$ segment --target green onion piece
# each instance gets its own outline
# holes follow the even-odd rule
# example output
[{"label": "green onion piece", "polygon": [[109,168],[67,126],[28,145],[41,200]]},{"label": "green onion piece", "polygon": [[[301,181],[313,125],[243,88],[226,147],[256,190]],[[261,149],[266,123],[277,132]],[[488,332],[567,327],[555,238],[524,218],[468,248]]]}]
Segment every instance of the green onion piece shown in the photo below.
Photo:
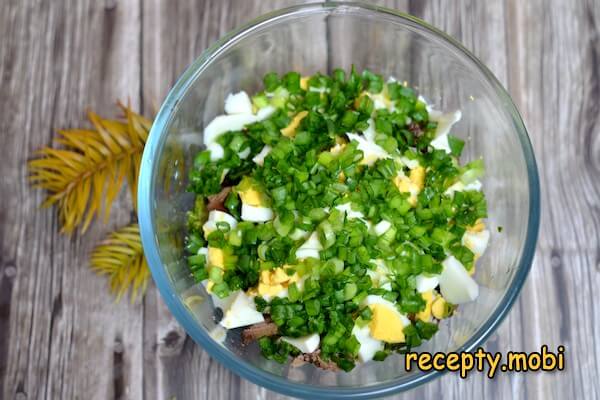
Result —
[{"label": "green onion piece", "polygon": [[311,300],[306,300],[304,304],[305,305],[306,313],[310,316],[315,316],[319,314],[320,310],[320,303],[318,299],[309,299]]},{"label": "green onion piece", "polygon": [[354,282],[350,282],[345,285],[344,290],[344,301],[347,301],[351,299],[356,295],[357,291],[357,286]]}]

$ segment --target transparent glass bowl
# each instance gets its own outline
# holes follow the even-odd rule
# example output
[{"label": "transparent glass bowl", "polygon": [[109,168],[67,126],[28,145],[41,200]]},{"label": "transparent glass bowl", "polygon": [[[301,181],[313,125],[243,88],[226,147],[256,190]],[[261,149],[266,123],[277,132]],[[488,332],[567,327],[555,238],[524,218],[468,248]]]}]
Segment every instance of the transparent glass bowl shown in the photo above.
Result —
[{"label": "transparent glass bowl", "polygon": [[317,72],[330,72],[337,67],[349,69],[353,63],[360,70],[367,68],[386,77],[393,76],[416,87],[427,100],[441,110],[462,110],[463,118],[454,128],[453,133],[466,140],[463,161],[483,156],[486,166],[484,188],[489,204],[488,226],[493,233],[490,246],[478,265],[476,279],[481,285],[480,296],[476,302],[462,306],[456,316],[441,323],[439,335],[419,349],[426,351],[469,351],[482,344],[507,314],[516,299],[530,269],[538,233],[540,208],[538,174],[532,149],[523,123],[509,96],[489,70],[462,46],[442,32],[413,17],[383,8],[361,4],[328,2],[294,7],[268,14],[227,35],[207,50],[188,68],[167,97],[156,118],[143,156],[138,203],[143,245],[155,281],[168,307],[191,337],[215,358],[237,374],[267,388],[298,397],[349,397],[356,398],[381,396],[408,389],[438,376],[438,372],[406,372],[402,355],[391,356],[384,361],[358,365],[351,373],[322,371],[310,365],[294,368],[263,359],[255,345],[241,347],[238,335],[230,333],[222,345],[214,338],[213,307],[202,286],[194,283],[188,272],[182,247],[186,211],[190,209],[194,195],[186,192],[187,176],[193,157],[203,146],[202,129],[215,116],[223,113],[224,98],[228,93],[243,90],[252,93],[260,88],[263,75],[270,71],[284,72],[295,70],[305,75]]}]

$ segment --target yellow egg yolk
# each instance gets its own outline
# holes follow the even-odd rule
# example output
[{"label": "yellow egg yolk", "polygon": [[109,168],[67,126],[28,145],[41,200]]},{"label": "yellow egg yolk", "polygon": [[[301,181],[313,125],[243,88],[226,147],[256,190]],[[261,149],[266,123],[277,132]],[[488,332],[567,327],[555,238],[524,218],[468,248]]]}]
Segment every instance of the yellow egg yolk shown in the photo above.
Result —
[{"label": "yellow egg yolk", "polygon": [[256,190],[252,188],[249,188],[249,189],[242,191],[239,192],[240,197],[242,202],[245,204],[258,207],[258,206],[262,206],[262,197],[261,193]]},{"label": "yellow egg yolk", "polygon": [[398,175],[394,180],[395,185],[397,186],[400,192],[407,193],[411,193],[408,200],[411,205],[415,206],[417,202],[417,197],[420,192],[424,186],[425,172],[425,168],[420,166],[415,168],[410,171],[410,176],[408,177],[404,175]]},{"label": "yellow egg yolk", "polygon": [[309,87],[309,83],[310,77],[308,76],[303,76],[305,77],[301,77],[300,82],[300,88],[306,91]]},{"label": "yellow egg yolk", "polygon": [[261,271],[259,282],[257,290],[259,295],[275,296],[287,288],[288,285],[299,280],[297,272],[290,276],[285,271],[285,266],[283,267],[276,268],[273,270],[265,270]]},{"label": "yellow egg yolk", "polygon": [[482,219],[478,219],[475,224],[471,227],[469,227],[468,226],[467,231],[471,232],[476,233],[482,232],[485,228],[485,224]]},{"label": "yellow egg yolk", "polygon": [[410,176],[409,178],[412,183],[419,189],[419,191],[423,189],[424,185],[425,177],[425,168],[420,166],[418,166],[410,171]]},{"label": "yellow egg yolk", "polygon": [[224,254],[222,249],[218,248],[209,247],[208,250],[208,255],[207,259],[208,263],[210,266],[214,266],[223,269],[224,267]]},{"label": "yellow egg yolk", "polygon": [[437,319],[442,319],[446,317],[446,304],[447,304],[444,298],[440,296],[435,299],[431,305],[431,312],[433,316]]},{"label": "yellow egg yolk", "polygon": [[282,135],[288,137],[292,138],[295,137],[296,131],[299,125],[303,118],[304,118],[308,115],[308,111],[304,110],[295,115],[291,121],[288,126],[282,129],[281,130]]},{"label": "yellow egg yolk", "polygon": [[425,309],[416,314],[416,317],[421,320],[425,322],[427,322],[431,319],[432,311],[432,303],[434,302],[435,298],[433,291],[428,291],[421,294],[422,298],[426,301]]},{"label": "yellow egg yolk", "polygon": [[369,326],[371,336],[376,339],[389,343],[400,343],[405,342],[405,336],[403,332],[404,324],[397,312],[384,304],[372,304],[370,306],[372,313],[372,317]]}]

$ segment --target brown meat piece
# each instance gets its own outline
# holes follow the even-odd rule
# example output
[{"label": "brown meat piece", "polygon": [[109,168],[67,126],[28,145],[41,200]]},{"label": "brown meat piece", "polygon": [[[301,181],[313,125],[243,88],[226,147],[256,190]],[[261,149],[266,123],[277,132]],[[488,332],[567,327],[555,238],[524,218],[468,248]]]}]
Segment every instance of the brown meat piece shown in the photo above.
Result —
[{"label": "brown meat piece", "polygon": [[423,134],[423,130],[419,124],[413,121],[409,124],[408,129],[413,135],[417,138]]},{"label": "brown meat piece", "polygon": [[208,196],[207,211],[218,210],[223,211],[227,211],[224,205],[224,202],[231,191],[232,187],[228,186],[223,188],[220,192],[214,195]]},{"label": "brown meat piece", "polygon": [[251,342],[259,339],[263,337],[272,336],[277,334],[278,329],[276,324],[268,320],[251,326],[247,328],[242,331],[242,343],[245,345]]},{"label": "brown meat piece", "polygon": [[320,357],[320,349],[312,353],[305,353],[301,354],[293,359],[291,363],[291,367],[298,367],[306,363],[310,363],[321,369],[331,371],[339,371],[339,368],[336,363],[330,360],[326,361]]}]

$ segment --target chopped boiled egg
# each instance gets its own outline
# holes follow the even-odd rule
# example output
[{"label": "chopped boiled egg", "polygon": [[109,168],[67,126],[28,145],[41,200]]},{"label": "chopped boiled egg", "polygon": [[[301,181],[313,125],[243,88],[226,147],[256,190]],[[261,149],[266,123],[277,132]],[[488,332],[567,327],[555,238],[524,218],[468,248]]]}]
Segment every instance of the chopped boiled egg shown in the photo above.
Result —
[{"label": "chopped boiled egg", "polygon": [[290,123],[285,128],[281,129],[281,131],[282,135],[288,137],[292,138],[295,137],[296,131],[299,125],[303,118],[304,118],[308,115],[308,111],[303,110],[305,111],[301,111],[293,117]]},{"label": "chopped boiled egg", "polygon": [[345,143],[336,143],[329,151],[330,153],[334,155],[338,155],[343,151],[347,144]]},{"label": "chopped boiled egg", "polygon": [[430,113],[430,120],[437,122],[436,134],[434,135],[437,137],[447,135],[450,131],[452,127],[455,123],[459,122],[462,117],[462,114],[460,110],[456,110],[458,111],[447,113],[439,113],[434,112]]},{"label": "chopped boiled egg", "polygon": [[225,112],[228,114],[252,114],[252,103],[248,95],[244,90],[234,94],[233,93],[228,95],[225,101]]},{"label": "chopped boiled egg", "polygon": [[266,156],[270,153],[272,149],[269,145],[265,145],[261,151],[253,157],[252,161],[258,165],[262,166],[264,164],[264,160]]},{"label": "chopped boiled egg", "polygon": [[241,219],[245,221],[254,222],[265,222],[273,219],[273,213],[272,209],[266,207],[254,206],[247,204],[243,203],[241,209]]},{"label": "chopped boiled egg", "polygon": [[431,306],[431,310],[433,317],[440,320],[447,317],[449,314],[446,300],[442,297],[438,296],[433,302]]},{"label": "chopped boiled egg", "polygon": [[286,271],[286,265],[272,270],[265,270],[261,271],[257,292],[260,295],[267,300],[273,297],[283,297],[287,296],[287,288],[291,283],[300,281],[297,272],[292,275],[288,275]]},{"label": "chopped boiled egg", "polygon": [[480,191],[482,187],[482,183],[478,180],[474,180],[474,181],[466,185],[462,182],[458,181],[449,187],[448,188],[444,193],[445,194],[451,196],[453,196],[455,192],[460,191],[472,191],[470,190]]},{"label": "chopped boiled egg", "polygon": [[212,161],[216,161],[223,158],[225,153],[223,148],[219,143],[213,142],[214,143],[209,143],[207,146],[207,150],[211,151],[210,152],[210,160]]},{"label": "chopped boiled egg", "polygon": [[209,212],[208,218],[206,222],[203,226],[203,229],[205,236],[208,236],[209,234],[217,229],[217,222],[224,222],[228,223],[231,229],[235,228],[237,225],[237,221],[234,217],[227,213],[217,210],[213,210]]},{"label": "chopped boiled egg", "polygon": [[367,220],[362,212],[352,210],[351,202],[347,202],[347,203],[340,204],[335,206],[334,208],[340,211],[345,213],[347,218],[350,219],[358,219],[360,220],[367,225],[368,228],[372,227],[371,226],[371,222]]},{"label": "chopped boiled egg", "polygon": [[485,230],[478,231],[467,229],[464,234],[462,238],[462,244],[474,253],[475,257],[477,258],[482,256],[486,249],[490,238],[490,231],[483,229]]},{"label": "chopped boiled egg", "polygon": [[303,353],[311,353],[317,350],[321,341],[321,339],[318,333],[312,333],[314,334],[299,337],[295,338],[287,336],[282,336],[281,340],[290,344],[299,350]]},{"label": "chopped boiled egg", "polygon": [[451,153],[451,149],[448,141],[448,137],[447,135],[443,135],[441,136],[435,137],[430,143],[430,144],[434,149],[441,150],[445,151],[447,153]]},{"label": "chopped boiled egg", "polygon": [[262,322],[264,321],[263,314],[257,311],[254,300],[243,292],[239,291],[235,296],[229,308],[224,312],[224,316],[220,323],[220,325],[228,329],[232,329]]},{"label": "chopped boiled egg", "polygon": [[416,276],[416,286],[417,292],[422,293],[430,291],[435,288],[439,285],[439,275],[432,275],[420,274]]},{"label": "chopped boiled egg", "polygon": [[450,256],[442,262],[443,269],[439,279],[440,290],[443,297],[452,304],[460,304],[469,302],[474,300],[478,297],[479,291],[479,287],[462,264],[454,256]]},{"label": "chopped boiled egg", "polygon": [[303,353],[311,353],[317,350],[319,346],[320,342],[320,337],[318,333],[314,333],[306,336],[294,338],[284,336],[280,339],[290,344],[295,347]]},{"label": "chopped boiled egg", "polygon": [[426,304],[425,309],[421,311],[416,314],[416,318],[428,323],[431,319],[432,313],[432,304],[436,297],[436,296],[432,290],[420,294],[422,297]]},{"label": "chopped boiled egg", "polygon": [[307,258],[319,258],[319,251],[323,249],[322,245],[319,240],[316,232],[313,232],[306,241],[306,242],[299,247],[296,251],[296,258],[300,260]]},{"label": "chopped boiled egg", "polygon": [[369,325],[366,325],[362,327],[355,325],[352,330],[352,333],[360,344],[358,355],[359,361],[366,362],[372,360],[374,356],[378,351],[382,351],[384,348],[384,344],[382,341],[372,338]]},{"label": "chopped boiled egg", "polygon": [[249,187],[246,189],[238,192],[242,203],[254,206],[260,206],[264,205],[263,195],[253,187]]},{"label": "chopped boiled egg", "polygon": [[410,320],[398,311],[395,304],[377,295],[368,295],[363,303],[371,308],[372,313],[372,317],[369,325],[371,336],[375,339],[390,343],[400,343],[405,341],[405,337],[403,331],[404,327],[410,324]]},{"label": "chopped boiled egg", "polygon": [[370,166],[374,164],[377,160],[382,159],[391,158],[390,154],[388,153],[381,147],[374,142],[368,140],[363,136],[356,134],[350,133],[346,133],[350,141],[355,140],[358,144],[357,149],[363,151],[363,158],[360,162],[360,164],[364,164]]},{"label": "chopped boiled egg", "polygon": [[209,266],[213,266],[222,269],[224,268],[224,253],[222,249],[220,248],[208,247],[208,251],[207,262]]},{"label": "chopped boiled egg", "polygon": [[417,202],[417,197],[419,193],[420,193],[424,186],[425,174],[426,173],[425,168],[420,166],[411,170],[408,178],[401,170],[398,174],[394,180],[395,185],[398,187],[399,191],[405,193],[409,193],[410,195],[408,200],[411,205],[415,206]]},{"label": "chopped boiled egg", "polygon": [[375,123],[373,119],[371,118],[370,117],[367,121],[368,125],[368,128],[363,132],[363,136],[370,142],[375,142],[376,131],[375,128]]},{"label": "chopped boiled egg", "polygon": [[257,190],[255,185],[249,180],[242,180],[237,188],[242,204],[241,220],[255,222],[265,222],[273,219],[273,211],[267,205],[269,200],[268,197],[258,190]]},{"label": "chopped boiled egg", "polygon": [[420,166],[419,161],[416,159],[412,159],[405,156],[403,156],[399,158],[401,163],[407,166],[411,170],[416,168]]},{"label": "chopped boiled egg", "polygon": [[218,137],[224,133],[231,131],[240,131],[245,125],[266,119],[275,111],[275,108],[271,106],[266,106],[258,111],[257,114],[247,113],[249,114],[243,114],[221,115],[216,117],[208,124],[204,130],[204,141],[207,145],[215,142]]},{"label": "chopped boiled egg", "polygon": [[309,86],[309,82],[310,78],[309,76],[304,76],[300,78],[300,88],[303,90],[308,90]]},{"label": "chopped boiled egg", "polygon": [[460,110],[450,113],[443,114],[439,112],[430,112],[430,119],[438,123],[436,131],[434,140],[431,141],[431,146],[439,150],[443,150],[448,153],[452,153],[450,147],[448,140],[448,135],[452,126],[460,120],[462,116]]}]

